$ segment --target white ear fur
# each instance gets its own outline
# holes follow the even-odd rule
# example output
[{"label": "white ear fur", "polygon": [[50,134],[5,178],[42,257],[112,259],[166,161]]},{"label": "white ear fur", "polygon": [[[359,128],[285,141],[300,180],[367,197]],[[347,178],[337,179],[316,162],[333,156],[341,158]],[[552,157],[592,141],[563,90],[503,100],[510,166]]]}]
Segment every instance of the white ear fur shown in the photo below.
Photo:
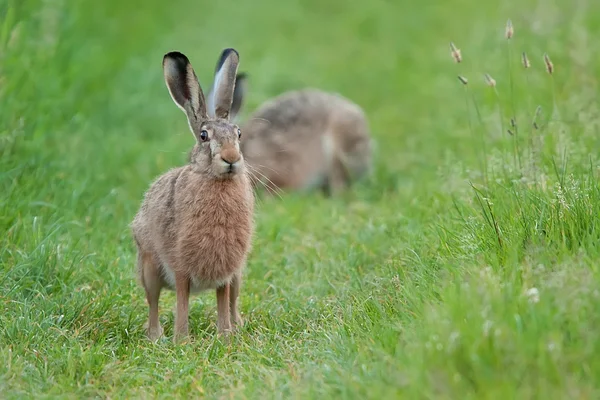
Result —
[{"label": "white ear fur", "polygon": [[[246,88],[245,88],[247,77],[245,73],[239,73],[236,78],[233,97],[232,102],[230,113],[230,120],[236,121],[239,113],[244,99]],[[215,118],[215,96],[216,76],[215,80],[207,97],[207,112],[210,117]]]},{"label": "white ear fur", "polygon": [[237,69],[239,62],[239,56],[236,50],[229,48],[223,51],[217,65],[217,71],[215,77],[213,88],[211,92],[211,105],[210,109],[214,111],[215,117],[229,119],[233,98],[236,79]]},{"label": "white ear fur", "polygon": [[207,112],[210,117],[213,118],[215,117],[215,113],[214,96],[214,82],[213,85],[207,97]]}]

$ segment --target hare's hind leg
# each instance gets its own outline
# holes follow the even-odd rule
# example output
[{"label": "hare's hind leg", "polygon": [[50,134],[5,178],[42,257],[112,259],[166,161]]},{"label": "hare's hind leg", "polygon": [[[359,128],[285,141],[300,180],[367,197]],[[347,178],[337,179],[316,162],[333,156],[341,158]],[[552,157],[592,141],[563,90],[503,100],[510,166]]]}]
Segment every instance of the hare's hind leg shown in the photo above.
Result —
[{"label": "hare's hind leg", "polygon": [[243,325],[243,321],[240,314],[238,307],[238,300],[240,289],[242,277],[240,272],[233,276],[230,286],[230,316],[231,320],[232,328],[239,328]]},{"label": "hare's hind leg", "polygon": [[149,316],[147,324],[147,332],[149,339],[154,341],[162,336],[163,331],[159,321],[159,303],[160,293],[164,283],[160,274],[158,261],[153,254],[139,250],[138,261],[140,269],[141,280],[144,287],[149,308]]}]

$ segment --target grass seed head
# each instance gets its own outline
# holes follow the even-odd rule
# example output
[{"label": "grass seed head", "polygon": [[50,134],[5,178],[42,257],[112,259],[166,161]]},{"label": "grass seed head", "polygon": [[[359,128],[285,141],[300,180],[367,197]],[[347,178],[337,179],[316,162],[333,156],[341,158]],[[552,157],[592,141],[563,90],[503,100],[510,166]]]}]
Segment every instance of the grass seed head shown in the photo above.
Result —
[{"label": "grass seed head", "polygon": [[505,31],[505,35],[506,39],[510,40],[513,37],[514,33],[514,29],[512,23],[513,22],[509,19],[508,19],[506,24]]},{"label": "grass seed head", "polygon": [[451,42],[450,45],[451,51],[451,55],[454,60],[456,63],[460,63],[462,61],[462,57],[460,49],[457,48],[453,42]]},{"label": "grass seed head", "polygon": [[544,55],[544,60],[546,67],[547,72],[552,75],[554,71],[554,67],[552,62],[550,58],[546,52]]},{"label": "grass seed head", "polygon": [[459,75],[458,78],[463,85],[467,85],[468,83],[468,82],[467,78],[464,77]]},{"label": "grass seed head", "polygon": [[525,69],[527,69],[531,67],[530,62],[525,51],[524,53],[523,51],[522,56],[522,63]]},{"label": "grass seed head", "polygon": [[486,82],[490,87],[494,87],[496,86],[496,82],[490,75],[486,73],[484,77]]}]

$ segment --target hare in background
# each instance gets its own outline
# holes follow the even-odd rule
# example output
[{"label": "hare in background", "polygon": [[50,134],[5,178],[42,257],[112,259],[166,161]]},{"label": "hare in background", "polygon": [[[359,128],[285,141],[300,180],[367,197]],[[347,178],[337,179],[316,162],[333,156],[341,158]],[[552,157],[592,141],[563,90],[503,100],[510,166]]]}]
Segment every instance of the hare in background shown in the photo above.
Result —
[{"label": "hare in background", "polygon": [[[372,152],[373,144],[367,120],[362,108],[340,95],[316,89],[308,88],[284,93],[263,103],[243,124],[244,139],[241,144],[242,151],[252,175],[254,186],[265,186],[268,191],[320,189],[331,195],[339,192],[355,181],[369,174],[372,168]],[[232,107],[232,119],[240,112],[245,93],[246,79],[245,74],[239,74],[236,81]],[[213,88],[209,95],[209,113],[214,112],[213,99],[215,92]]]},{"label": "hare in background", "polygon": [[138,277],[145,290],[149,307],[148,336],[153,340],[159,338],[163,331],[159,322],[159,299],[162,288],[176,291],[176,312],[174,334],[175,340],[188,336],[188,308],[190,295],[206,289],[216,289],[218,320],[217,325],[219,334],[227,334],[243,323],[237,306],[244,265],[250,249],[253,230],[254,194],[240,145],[241,129],[230,120],[239,55],[234,49],[225,49],[222,54],[218,67],[211,102],[212,111],[209,117],[204,96],[196,75],[187,57],[179,52],[170,52],[163,57],[164,78],[173,101],[186,114],[189,126],[196,140],[188,165],[170,170],[156,180],[146,193],[140,209],[131,224],[138,252]]}]

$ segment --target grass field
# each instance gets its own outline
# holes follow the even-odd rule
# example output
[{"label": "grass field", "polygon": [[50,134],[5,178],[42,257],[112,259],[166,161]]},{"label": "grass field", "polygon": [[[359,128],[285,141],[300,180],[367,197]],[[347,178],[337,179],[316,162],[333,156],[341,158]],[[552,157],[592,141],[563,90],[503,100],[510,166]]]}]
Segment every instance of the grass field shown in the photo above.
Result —
[{"label": "grass field", "polygon": [[[600,219],[599,150],[600,2],[590,0],[448,1],[443,2],[307,0],[237,2],[147,1],[141,6],[128,1],[0,0],[0,398],[279,398],[592,399],[600,397]],[[155,344],[145,339],[146,302],[135,280],[135,250],[128,226],[150,182],[159,174],[182,163],[193,142],[183,114],[172,103],[161,76],[162,54],[176,49],[188,54],[205,88],[209,86],[218,52],[229,46],[239,49],[241,65],[251,78],[244,116],[266,99],[288,89],[313,86],[341,93],[364,107],[378,144],[373,176],[336,199],[310,193],[260,199],[256,216],[257,230],[241,296],[241,309],[247,325],[229,344],[216,338],[216,300],[212,291],[194,298],[191,307],[191,344],[172,344],[174,293],[165,292],[161,300],[161,319],[167,337]],[[456,64],[449,53],[451,40],[462,51],[463,63]],[[511,18],[515,37],[505,39],[505,23]],[[546,72],[544,52],[553,60],[553,75]],[[523,68],[520,56],[526,50],[532,68]],[[485,72],[496,80],[496,87],[485,85]],[[466,87],[456,76],[468,78]]]}]

